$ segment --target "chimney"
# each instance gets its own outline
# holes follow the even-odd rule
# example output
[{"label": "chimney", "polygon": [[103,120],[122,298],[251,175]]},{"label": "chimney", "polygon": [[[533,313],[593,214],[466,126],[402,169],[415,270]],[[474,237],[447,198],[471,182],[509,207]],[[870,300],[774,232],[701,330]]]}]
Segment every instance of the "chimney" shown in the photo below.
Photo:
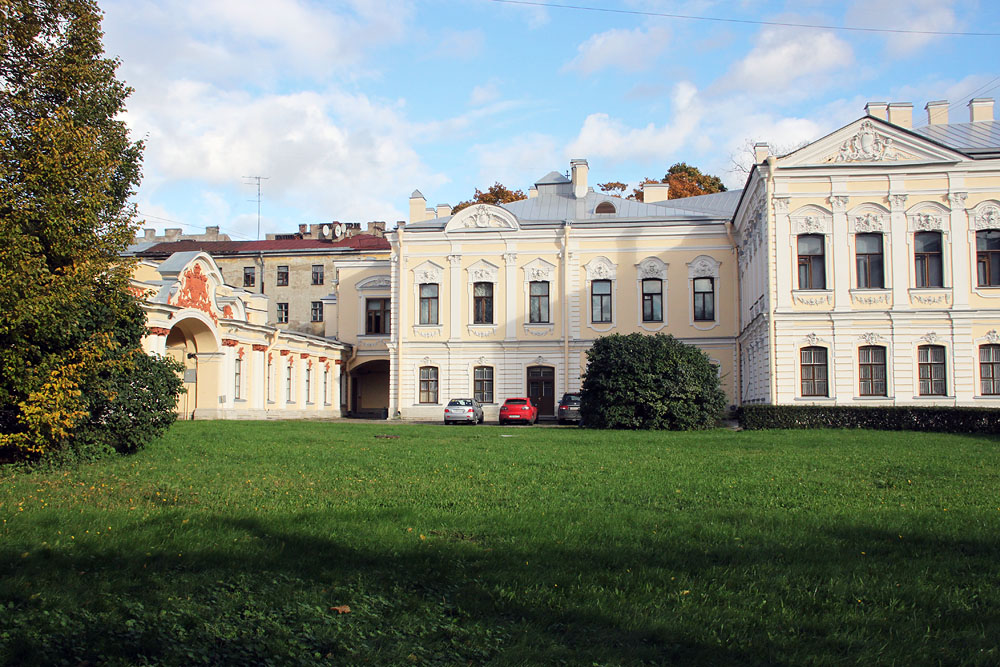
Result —
[{"label": "chimney", "polygon": [[428,220],[436,218],[436,212],[434,208],[425,208],[424,215],[424,220]]},{"label": "chimney", "polygon": [[156,233],[155,228],[146,228],[143,230],[144,234],[144,240],[150,241],[155,239]]},{"label": "chimney", "polygon": [[766,142],[759,142],[754,144],[754,155],[755,163],[760,164],[764,162],[770,153],[769,146]]},{"label": "chimney", "polygon": [[970,122],[992,121],[994,114],[994,100],[991,98],[975,98],[970,101],[968,105],[970,110]]},{"label": "chimney", "polygon": [[537,188],[533,185],[529,188],[528,195],[528,199],[534,198],[538,196],[538,192]]},{"label": "chimney", "polygon": [[176,241],[180,235],[182,230],[179,228],[166,228],[165,231],[165,236],[167,241],[170,242]]},{"label": "chimney", "polygon": [[586,159],[574,159],[570,161],[571,168],[573,189],[575,197],[579,199],[585,197],[588,191],[588,175],[589,167]]},{"label": "chimney", "polygon": [[374,236],[380,237],[384,237],[385,228],[386,224],[384,221],[373,221],[369,222],[367,232]]},{"label": "chimney", "polygon": [[888,106],[888,121],[893,124],[905,128],[912,128],[912,111],[913,107],[912,103],[890,103]]},{"label": "chimney", "polygon": [[947,124],[949,120],[949,104],[947,100],[941,100],[928,102],[925,107],[927,114],[927,121],[929,125],[934,125]]},{"label": "chimney", "polygon": [[668,200],[669,183],[647,183],[642,185],[643,199],[643,203],[652,203]]},{"label": "chimney", "polygon": [[446,204],[439,204],[436,208],[436,218],[443,218],[451,215],[452,208]]},{"label": "chimney", "polygon": [[868,102],[865,107],[866,115],[883,120],[887,120],[887,104],[883,102]]},{"label": "chimney", "polygon": [[307,233],[307,225],[305,224],[299,224],[298,227],[298,233],[304,237]]},{"label": "chimney", "polygon": [[409,222],[419,222],[426,219],[426,199],[419,190],[415,190],[411,195],[409,199]]}]

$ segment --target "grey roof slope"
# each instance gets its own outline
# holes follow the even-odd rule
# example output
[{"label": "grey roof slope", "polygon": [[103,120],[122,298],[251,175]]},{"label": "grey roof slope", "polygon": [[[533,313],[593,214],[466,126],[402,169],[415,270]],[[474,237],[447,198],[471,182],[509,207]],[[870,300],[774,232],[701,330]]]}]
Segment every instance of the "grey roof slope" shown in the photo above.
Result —
[{"label": "grey roof slope", "polygon": [[731,217],[735,212],[742,194],[742,189],[722,192],[657,202],[653,205],[685,212],[698,212],[720,217]]},{"label": "grey roof slope", "polygon": [[1000,122],[990,120],[971,122],[928,125],[917,128],[913,128],[913,132],[948,147],[973,156],[993,156],[1000,155]]}]

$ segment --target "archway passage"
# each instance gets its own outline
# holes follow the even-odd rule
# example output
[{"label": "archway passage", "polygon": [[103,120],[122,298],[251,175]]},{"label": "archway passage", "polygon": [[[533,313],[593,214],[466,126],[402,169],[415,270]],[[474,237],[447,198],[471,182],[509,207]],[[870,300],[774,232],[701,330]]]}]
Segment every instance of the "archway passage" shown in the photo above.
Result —
[{"label": "archway passage", "polygon": [[350,409],[352,416],[364,418],[384,419],[388,418],[389,393],[389,360],[372,360],[360,364],[350,371],[351,382]]},{"label": "archway passage", "polygon": [[538,408],[540,417],[553,417],[555,413],[554,388],[554,368],[545,366],[533,366],[527,368],[527,392],[529,397]]},{"label": "archway passage", "polygon": [[180,419],[194,419],[198,408],[217,408],[218,371],[215,364],[211,363],[218,354],[218,346],[215,335],[209,325],[196,318],[185,318],[172,326],[166,340],[166,354],[183,365],[184,392],[178,397],[177,412]]}]

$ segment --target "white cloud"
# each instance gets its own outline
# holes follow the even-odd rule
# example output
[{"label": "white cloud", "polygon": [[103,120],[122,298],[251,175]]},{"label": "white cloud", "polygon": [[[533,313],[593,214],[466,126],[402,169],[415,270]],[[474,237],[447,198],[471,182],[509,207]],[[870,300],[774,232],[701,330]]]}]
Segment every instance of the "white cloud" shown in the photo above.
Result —
[{"label": "white cloud", "polygon": [[485,84],[475,86],[470,95],[469,104],[476,107],[488,104],[500,98],[500,93],[496,82],[489,82]]},{"label": "white cloud", "polygon": [[[959,26],[954,9],[954,0],[857,0],[847,12],[847,21],[852,25],[919,31],[953,31]],[[928,45],[933,41],[941,39],[942,35],[918,34],[895,34],[886,34],[886,48],[890,55],[901,57],[912,54]],[[887,24],[886,17],[891,17],[891,25]]]},{"label": "white cloud", "polygon": [[755,46],[744,59],[735,64],[719,82],[721,88],[731,90],[762,91],[770,95],[786,91],[799,83],[816,93],[818,87],[813,77],[845,69],[854,62],[852,47],[831,32],[804,31],[793,31],[786,29],[766,28],[760,32]]},{"label": "white cloud", "polygon": [[[510,139],[488,144],[478,144],[470,148],[479,163],[478,181],[480,190],[498,181],[512,189],[521,189],[525,191],[540,177],[566,163],[555,139],[549,135],[538,133],[527,133]],[[464,199],[471,197],[473,192],[458,196]]]},{"label": "white cloud", "polygon": [[487,41],[486,33],[479,28],[470,30],[447,30],[442,33],[433,52],[434,56],[440,58],[463,60],[470,60],[482,54]]},{"label": "white cloud", "polygon": [[578,46],[578,55],[563,67],[564,71],[575,70],[587,75],[606,69],[615,68],[627,71],[640,71],[653,65],[657,57],[669,45],[669,34],[667,30],[655,26],[646,31],[640,28],[631,30],[623,29],[614,29],[594,35]]}]

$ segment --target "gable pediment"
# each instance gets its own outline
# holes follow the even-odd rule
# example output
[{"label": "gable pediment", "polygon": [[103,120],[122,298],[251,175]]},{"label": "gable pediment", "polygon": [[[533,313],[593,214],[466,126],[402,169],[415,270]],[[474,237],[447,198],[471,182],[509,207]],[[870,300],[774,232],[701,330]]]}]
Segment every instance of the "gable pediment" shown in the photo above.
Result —
[{"label": "gable pediment", "polygon": [[885,165],[923,163],[952,163],[966,159],[963,155],[892,125],[871,117],[864,117],[777,160],[780,167],[833,166],[848,166],[870,164]]},{"label": "gable pediment", "polygon": [[474,204],[463,209],[453,216],[446,226],[445,232],[459,232],[510,231],[520,229],[515,216],[501,207],[488,204]]}]

